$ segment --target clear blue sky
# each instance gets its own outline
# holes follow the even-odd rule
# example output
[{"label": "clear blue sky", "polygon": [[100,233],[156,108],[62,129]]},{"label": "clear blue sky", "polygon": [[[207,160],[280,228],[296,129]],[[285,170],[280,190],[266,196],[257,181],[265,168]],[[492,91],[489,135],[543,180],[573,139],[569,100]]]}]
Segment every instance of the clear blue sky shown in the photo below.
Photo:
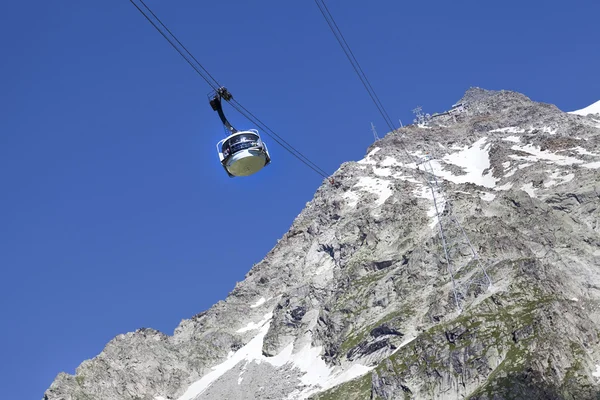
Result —
[{"label": "clear blue sky", "polygon": [[[214,144],[223,137],[222,125],[206,99],[210,88],[127,1],[1,1],[0,124],[0,312],[0,372],[3,399],[39,399],[59,371],[73,372],[79,363],[98,354],[115,335],[148,326],[171,334],[178,323],[225,298],[238,280],[276,244],[320,184],[322,179],[267,137],[274,163],[259,174],[245,179],[229,179],[218,163]],[[582,108],[600,99],[599,2],[520,1],[486,2],[329,0],[327,4],[393,120],[412,121],[411,109],[420,104],[429,113],[447,110],[470,86],[515,90],[568,111]],[[206,67],[241,103],[330,174],[343,162],[361,158],[372,141],[370,122],[384,135],[383,122],[313,1],[165,1],[146,1]],[[230,109],[225,109],[236,128],[252,128],[248,121]]]}]

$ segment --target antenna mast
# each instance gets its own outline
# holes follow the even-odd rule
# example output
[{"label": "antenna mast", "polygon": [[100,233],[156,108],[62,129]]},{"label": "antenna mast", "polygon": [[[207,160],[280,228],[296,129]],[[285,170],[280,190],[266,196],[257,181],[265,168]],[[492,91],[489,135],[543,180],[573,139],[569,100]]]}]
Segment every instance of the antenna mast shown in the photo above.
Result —
[{"label": "antenna mast", "polygon": [[423,107],[419,106],[412,110],[412,112],[416,115],[416,119],[413,122],[419,125],[424,125],[425,123],[425,118],[422,113],[422,108]]},{"label": "antenna mast", "polygon": [[371,121],[371,129],[374,136],[374,140],[376,141],[379,140],[378,134],[377,133],[374,125]]}]

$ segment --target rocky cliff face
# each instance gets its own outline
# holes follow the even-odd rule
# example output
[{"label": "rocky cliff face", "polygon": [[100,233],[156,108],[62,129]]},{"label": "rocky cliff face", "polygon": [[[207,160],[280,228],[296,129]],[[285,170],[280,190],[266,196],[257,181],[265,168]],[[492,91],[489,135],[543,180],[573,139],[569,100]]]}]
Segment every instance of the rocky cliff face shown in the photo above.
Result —
[{"label": "rocky cliff face", "polygon": [[45,400],[288,399],[598,399],[600,393],[600,114],[581,115],[565,113],[554,106],[535,102],[516,92],[469,89],[462,100],[467,108],[436,116],[425,125],[409,125],[372,144],[364,160],[345,163],[334,174],[335,184],[324,183],[277,245],[222,302],[180,324],[171,337],[148,328],[117,337],[96,358],[82,362],[75,376],[60,373],[45,394]]}]

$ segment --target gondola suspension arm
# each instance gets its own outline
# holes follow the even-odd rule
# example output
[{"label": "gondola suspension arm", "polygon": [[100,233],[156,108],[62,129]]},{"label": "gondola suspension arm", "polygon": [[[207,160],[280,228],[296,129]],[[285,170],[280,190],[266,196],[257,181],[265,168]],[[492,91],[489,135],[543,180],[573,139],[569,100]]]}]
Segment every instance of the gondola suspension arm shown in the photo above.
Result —
[{"label": "gondola suspension arm", "polygon": [[239,131],[233,127],[227,119],[224,114],[221,101],[222,98],[228,101],[232,99],[231,93],[224,87],[219,87],[216,91],[213,97],[210,101],[210,104],[213,110],[217,112],[222,122],[227,129],[231,134],[235,134]]}]

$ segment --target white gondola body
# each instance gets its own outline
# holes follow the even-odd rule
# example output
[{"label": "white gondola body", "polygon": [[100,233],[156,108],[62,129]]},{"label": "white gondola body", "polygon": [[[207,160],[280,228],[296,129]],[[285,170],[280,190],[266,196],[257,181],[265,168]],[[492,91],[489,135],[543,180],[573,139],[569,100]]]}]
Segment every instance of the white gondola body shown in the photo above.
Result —
[{"label": "white gondola body", "polygon": [[[230,177],[236,177],[249,176],[257,172],[270,163],[270,156],[266,144],[260,138],[258,131],[253,129],[245,131],[241,131],[227,137],[217,143],[217,149],[220,161]],[[236,146],[244,147],[236,151]]]}]

